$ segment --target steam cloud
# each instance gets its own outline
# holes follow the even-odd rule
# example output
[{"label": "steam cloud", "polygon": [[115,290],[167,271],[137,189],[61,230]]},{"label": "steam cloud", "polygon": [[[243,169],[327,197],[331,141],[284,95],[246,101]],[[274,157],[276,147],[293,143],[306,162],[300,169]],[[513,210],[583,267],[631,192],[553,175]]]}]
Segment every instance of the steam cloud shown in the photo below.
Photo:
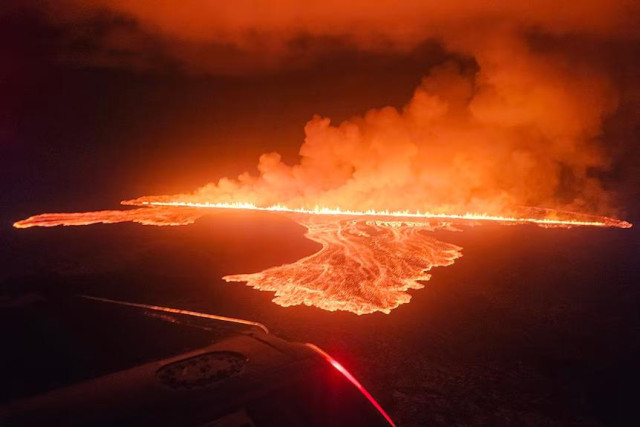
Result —
[{"label": "steam cloud", "polygon": [[[631,1],[495,1],[491,3],[464,1],[449,4],[439,1],[349,1],[237,1],[233,2],[96,0],[92,2],[66,0],[46,2],[47,13],[58,22],[90,22],[108,17],[115,23],[98,36],[96,53],[104,61],[116,61],[157,50],[195,72],[280,67],[291,61],[295,64],[322,53],[329,40],[365,50],[409,50],[429,39],[438,40],[447,50],[474,58],[475,67],[452,61],[430,70],[405,107],[374,109],[337,125],[318,115],[307,123],[298,165],[285,165],[277,153],[264,154],[259,160],[257,177],[246,173],[235,179],[224,178],[187,195],[171,196],[171,200],[226,202],[252,202],[259,205],[285,204],[291,207],[334,206],[351,209],[369,209],[503,212],[509,207],[521,205],[610,213],[610,202],[593,170],[606,169],[610,158],[599,142],[605,119],[617,109],[620,89],[599,62],[564,49],[558,40],[575,37],[585,41],[638,39],[638,3]],[[162,200],[162,196],[143,199]]]}]

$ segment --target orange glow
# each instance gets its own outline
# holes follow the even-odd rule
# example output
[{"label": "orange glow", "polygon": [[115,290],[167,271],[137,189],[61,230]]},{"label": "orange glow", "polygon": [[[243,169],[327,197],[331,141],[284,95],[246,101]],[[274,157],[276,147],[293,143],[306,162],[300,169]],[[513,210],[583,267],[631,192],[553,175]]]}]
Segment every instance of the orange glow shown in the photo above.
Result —
[{"label": "orange glow", "polygon": [[[147,225],[165,226],[190,224],[204,215],[199,209],[246,210],[333,217],[373,218],[382,221],[392,219],[405,219],[411,221],[403,221],[404,225],[421,225],[421,221],[436,220],[440,221],[493,222],[568,227],[578,226],[630,228],[632,224],[626,221],[608,217],[545,209],[521,208],[521,215],[498,215],[474,212],[458,213],[423,212],[379,210],[354,210],[316,206],[312,208],[293,208],[282,205],[261,206],[248,202],[225,203],[221,202],[163,201],[144,200],[148,198],[121,201],[122,205],[142,206],[142,208],[127,210],[111,210],[75,213],[49,213],[37,215],[14,223],[14,228],[47,227],[62,225],[87,225],[99,223],[109,224],[129,221]],[[161,196],[164,200],[168,196]],[[537,211],[537,216],[532,215]]]},{"label": "orange glow", "polygon": [[391,426],[395,427],[395,424],[388,414],[384,410],[381,406],[366,389],[349,371],[330,355],[315,345],[307,342],[307,346],[319,354],[346,378],[350,382],[359,390],[388,422]]},{"label": "orange glow", "polygon": [[24,220],[16,222],[12,225],[16,228],[45,227],[50,227],[62,225],[73,226],[89,225],[98,223],[109,224],[124,222],[132,222],[139,223],[143,225],[170,226],[186,225],[192,223],[201,216],[193,210],[176,208],[164,208],[151,209],[145,208],[126,210],[110,210],[90,212],[66,213],[48,213],[30,217]]},{"label": "orange glow", "polygon": [[402,221],[404,225],[421,225],[421,221],[436,220],[440,221],[487,222],[522,224],[531,224],[546,226],[572,227],[577,226],[631,228],[631,223],[613,218],[569,212],[560,212],[553,210],[541,210],[544,216],[515,216],[468,212],[464,214],[378,210],[366,210],[362,211],[323,207],[305,208],[292,208],[281,205],[275,205],[264,207],[249,203],[231,203],[131,200],[122,202],[123,205],[145,206],[143,208],[127,210],[113,210],[73,213],[49,213],[37,215],[14,223],[13,227],[18,228],[89,225],[100,223],[108,224],[124,222],[135,222],[145,225],[168,226],[188,225],[204,215],[199,209],[246,210],[333,217],[371,218],[384,221],[390,219],[406,219],[411,221]]},{"label": "orange glow", "polygon": [[[220,76],[235,71],[255,73],[292,67],[263,81],[279,85],[285,75],[306,84],[325,77],[324,65],[341,65],[344,51],[356,53],[355,58],[382,64],[401,58],[430,66],[405,103],[388,95],[376,97],[375,107],[347,117],[353,106],[335,105],[341,121],[314,114],[304,127],[304,136],[295,157],[286,139],[275,145],[286,149],[283,155],[269,150],[258,157],[256,167],[230,177],[216,172],[215,179],[188,193],[145,197],[121,202],[131,209],[78,213],[53,213],[38,215],[13,223],[16,228],[64,226],[127,222],[160,226],[186,225],[219,210],[269,211],[287,215],[307,229],[306,237],[322,245],[318,252],[287,265],[275,266],[260,272],[228,275],[223,280],[244,282],[257,289],[275,293],[274,302],[283,306],[305,304],[327,310],[344,310],[360,314],[389,311],[410,300],[409,289],[420,289],[433,267],[450,265],[461,256],[461,248],[432,238],[429,231],[485,223],[555,227],[631,228],[630,222],[572,211],[614,215],[613,197],[601,179],[612,168],[625,163],[611,157],[616,151],[603,144],[610,123],[634,130],[625,123],[634,98],[627,95],[627,71],[637,69],[625,59],[634,56],[625,50],[637,36],[638,0],[612,0],[572,1],[560,8],[555,0],[436,1],[432,0],[352,0],[267,1],[205,2],[200,1],[48,0],[43,11],[57,23],[78,24],[78,29],[101,22],[99,38],[87,44],[98,49],[85,59],[92,64],[132,65],[139,69],[169,64],[197,75],[211,71]],[[270,104],[261,105],[266,114],[260,121],[246,120],[256,102],[281,86],[263,89],[248,83],[239,92],[248,107],[229,102],[237,129],[252,130],[239,147],[249,147],[258,129],[277,129]],[[333,70],[311,92],[289,92],[296,100],[290,107],[304,106],[304,93],[313,93],[331,81],[331,98],[352,101],[351,79],[333,80]],[[175,117],[177,127],[189,134],[200,125],[186,110]],[[218,133],[212,145],[233,151],[236,139],[224,140]],[[175,177],[179,167],[156,168],[167,180]],[[282,135],[278,132],[259,136],[257,143],[266,145]],[[387,81],[362,86],[368,92],[387,85]],[[601,46],[617,47],[603,57],[598,50]],[[186,153],[195,147],[191,137],[186,141]],[[114,25],[103,22],[105,13],[113,19]],[[387,80],[400,83],[404,80],[390,75]],[[78,31],[70,31],[71,47]]]},{"label": "orange glow", "polygon": [[451,265],[460,257],[462,248],[436,239],[428,233],[438,229],[456,229],[460,226],[492,222],[499,224],[531,224],[543,227],[631,227],[631,223],[611,218],[541,209],[519,209],[523,216],[500,216],[474,213],[456,214],[398,211],[358,211],[317,207],[313,209],[295,209],[280,205],[264,207],[249,203],[226,203],[171,201],[141,200],[123,201],[124,205],[144,206],[131,210],[39,215],[14,223],[15,228],[25,228],[37,226],[81,225],[130,221],[148,225],[186,225],[217,210],[233,209],[275,212],[287,215],[307,229],[305,237],[322,245],[319,251],[292,263],[272,267],[256,273],[228,275],[222,278],[228,282],[245,282],[249,286],[262,291],[275,292],[273,302],[284,307],[299,305],[313,306],[328,311],[348,311],[359,315],[380,312],[387,314],[397,307],[410,301],[409,289],[422,289],[431,276],[429,272],[434,267]]},{"label": "orange glow", "polygon": [[423,282],[429,280],[431,276],[428,272],[434,267],[451,265],[461,254],[461,247],[440,241],[430,236],[429,231],[441,228],[443,224],[431,226],[425,223],[421,227],[413,226],[392,227],[369,224],[361,220],[326,220],[326,218],[308,217],[298,219],[299,223],[307,228],[305,237],[322,245],[319,251],[293,263],[272,267],[256,273],[229,275],[222,278],[229,282],[244,282],[256,289],[276,293],[273,302],[285,307],[303,304],[329,311],[344,310],[360,315],[378,312],[389,314],[392,309],[410,301],[411,297],[407,290],[424,288]]},{"label": "orange glow", "polygon": [[[126,201],[122,204],[137,204],[149,206],[182,207],[220,209],[238,209],[277,212],[313,215],[340,216],[365,217],[383,217],[419,219],[490,221],[505,223],[517,223],[521,224],[528,223],[545,226],[584,226],[629,228],[633,225],[628,222],[606,217],[589,216],[590,220],[563,218],[541,218],[504,216],[481,213],[448,214],[443,213],[377,210],[370,210],[360,211],[316,206],[312,209],[298,208],[291,208],[281,205],[276,205],[265,207],[261,207],[251,203],[220,203],[198,202],[146,202]],[[582,216],[575,213],[568,213],[574,216]]]}]

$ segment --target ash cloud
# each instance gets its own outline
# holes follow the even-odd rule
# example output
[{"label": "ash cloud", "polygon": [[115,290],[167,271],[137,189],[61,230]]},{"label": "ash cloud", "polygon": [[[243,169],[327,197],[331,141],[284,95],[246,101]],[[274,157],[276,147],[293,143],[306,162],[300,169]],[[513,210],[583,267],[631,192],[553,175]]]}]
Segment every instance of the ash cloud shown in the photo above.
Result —
[{"label": "ash cloud", "polygon": [[[244,174],[235,179],[223,178],[179,199],[224,202],[244,201],[264,205],[280,203],[293,207],[332,206],[355,209],[393,209],[502,212],[510,206],[528,205],[611,214],[611,202],[596,172],[609,168],[613,159],[602,141],[603,124],[618,110],[622,92],[627,91],[593,52],[585,53],[555,42],[569,36],[580,41],[581,46],[604,41],[636,44],[639,34],[637,1],[556,2],[552,1],[439,2],[241,1],[224,3],[187,0],[181,2],[155,1],[96,0],[92,2],[67,0],[44,2],[43,10],[55,22],[66,27],[98,21],[109,22],[95,38],[93,54],[106,64],[112,59],[120,64],[152,54],[170,58],[191,72],[225,72],[269,69],[310,62],[327,47],[323,40],[333,40],[366,51],[409,51],[427,40],[437,40],[450,52],[473,57],[476,68],[451,61],[430,70],[405,106],[374,109],[344,122],[332,124],[328,118],[317,116],[307,122],[298,164],[286,165],[277,153],[264,154],[258,162],[258,175]],[[542,35],[546,42],[535,43]]]}]

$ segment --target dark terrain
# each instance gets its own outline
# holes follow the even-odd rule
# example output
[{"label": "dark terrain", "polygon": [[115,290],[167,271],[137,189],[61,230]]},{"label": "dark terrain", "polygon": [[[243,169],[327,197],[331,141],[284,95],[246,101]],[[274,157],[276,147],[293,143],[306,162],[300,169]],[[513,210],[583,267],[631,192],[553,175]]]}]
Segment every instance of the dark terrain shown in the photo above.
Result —
[{"label": "dark terrain", "polygon": [[[437,232],[437,238],[463,246],[463,257],[452,266],[434,269],[432,279],[423,290],[413,291],[412,301],[390,313],[359,316],[342,312],[328,312],[310,307],[280,307],[270,302],[273,295],[219,279],[226,274],[252,272],[273,265],[293,261],[316,250],[318,245],[303,238],[303,228],[283,217],[269,214],[238,213],[216,215],[185,227],[149,227],[127,224],[123,225],[17,230],[5,226],[1,232],[3,337],[9,337],[2,376],[10,380],[4,384],[18,384],[29,360],[19,353],[36,349],[51,362],[65,356],[52,337],[66,328],[55,323],[55,313],[37,310],[40,303],[82,294],[176,307],[256,320],[268,325],[273,333],[290,340],[317,343],[345,364],[381,402],[400,425],[636,425],[637,384],[640,379],[640,302],[637,229],[544,229],[531,226],[486,226],[470,228],[461,233]],[[179,348],[197,343],[203,338],[185,330],[184,343],[179,332],[168,337]],[[5,399],[47,388],[34,382],[30,389],[3,389]],[[135,335],[135,326],[112,325],[114,331]],[[65,373],[55,373],[50,376],[64,378]],[[157,345],[158,358],[165,349]],[[99,339],[86,344],[99,346]],[[143,356],[153,358],[153,350]]]}]

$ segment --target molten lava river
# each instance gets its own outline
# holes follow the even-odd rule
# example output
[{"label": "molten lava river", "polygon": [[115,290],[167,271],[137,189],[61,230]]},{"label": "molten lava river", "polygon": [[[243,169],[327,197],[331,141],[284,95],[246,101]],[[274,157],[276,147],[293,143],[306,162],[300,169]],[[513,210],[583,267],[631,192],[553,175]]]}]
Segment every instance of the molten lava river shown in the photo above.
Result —
[{"label": "molten lava river", "polygon": [[257,289],[275,292],[274,302],[283,306],[302,304],[311,305],[327,310],[344,310],[362,314],[380,311],[387,313],[400,304],[409,302],[410,296],[405,290],[422,288],[420,281],[429,280],[430,276],[427,272],[433,267],[451,265],[460,255],[461,247],[438,241],[427,234],[435,228],[426,224],[419,226],[390,226],[371,221],[343,220],[332,222],[320,222],[306,218],[299,221],[307,230],[306,237],[323,245],[317,253],[290,264],[275,267],[256,273],[225,276],[223,280],[244,282]]},{"label": "molten lava river", "polygon": [[282,306],[308,305],[331,311],[342,310],[360,314],[379,312],[388,313],[401,304],[409,302],[412,297],[405,291],[425,287],[421,282],[429,280],[431,267],[452,265],[461,255],[461,247],[440,241],[429,235],[436,229],[458,230],[460,226],[480,224],[484,221],[503,223],[531,223],[545,227],[567,227],[580,226],[629,228],[631,224],[611,218],[537,210],[528,211],[529,216],[503,217],[470,214],[460,215],[427,214],[400,212],[347,212],[327,209],[299,210],[282,207],[261,208],[247,204],[238,205],[131,201],[123,203],[144,206],[129,210],[117,210],[80,213],[58,213],[37,215],[13,224],[17,229],[37,226],[84,225],[99,223],[135,222],[147,225],[167,226],[191,224],[199,218],[219,209],[246,209],[276,211],[288,216],[308,229],[305,237],[323,245],[318,252],[292,263],[273,267],[257,273],[228,275],[222,278],[228,282],[245,282],[256,289],[275,293],[274,302]]}]

